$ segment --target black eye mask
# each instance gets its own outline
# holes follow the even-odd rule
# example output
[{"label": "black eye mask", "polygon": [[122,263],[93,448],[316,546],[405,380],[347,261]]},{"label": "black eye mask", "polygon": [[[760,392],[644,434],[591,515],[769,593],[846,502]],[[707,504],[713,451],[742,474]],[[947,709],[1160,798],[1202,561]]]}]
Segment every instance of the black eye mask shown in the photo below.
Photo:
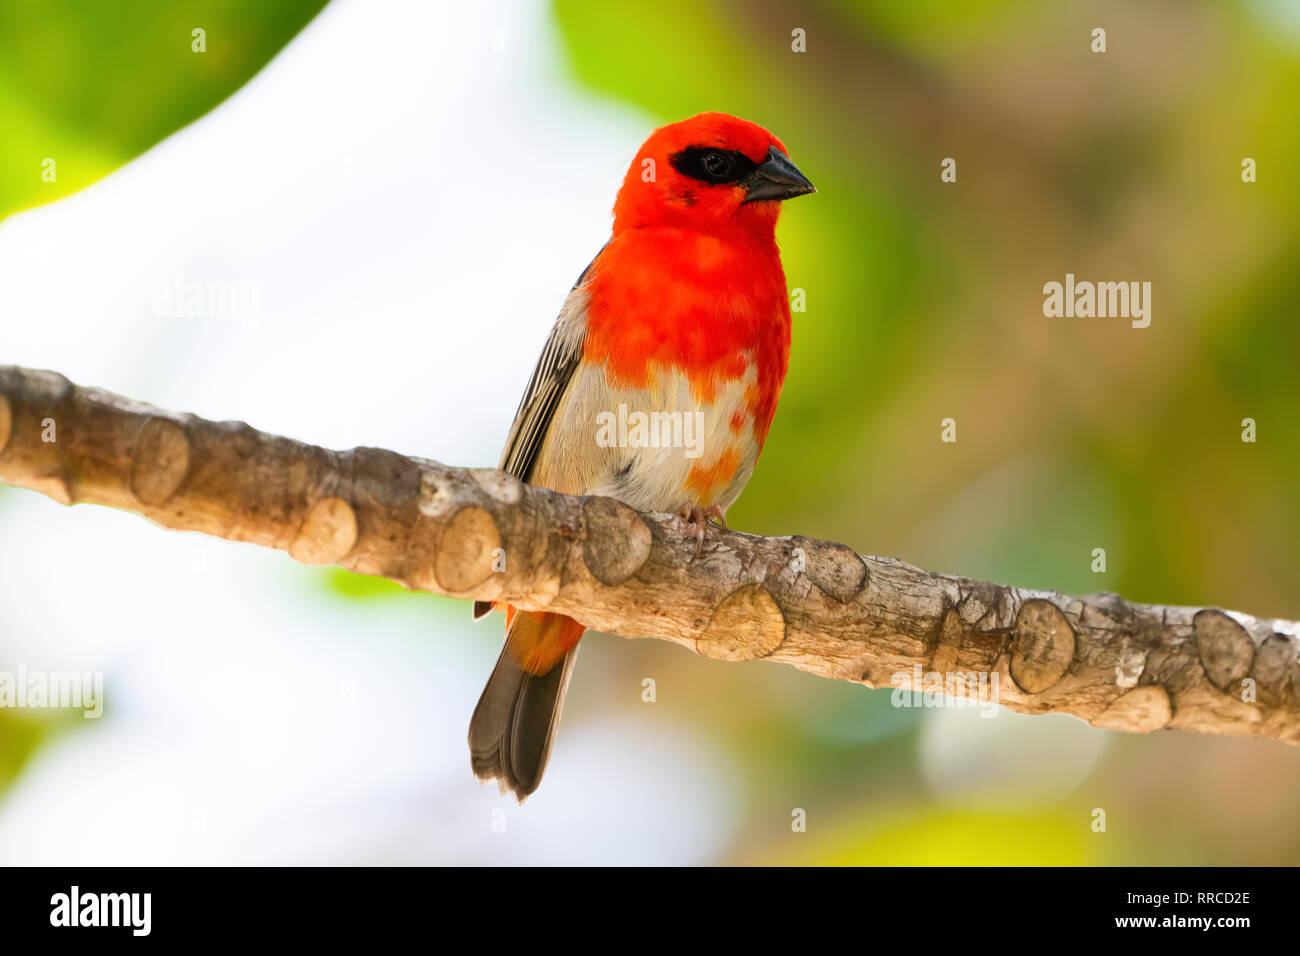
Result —
[{"label": "black eye mask", "polygon": [[686,176],[711,185],[733,184],[752,176],[759,165],[740,152],[712,147],[692,146],[670,156],[670,162],[674,169]]}]

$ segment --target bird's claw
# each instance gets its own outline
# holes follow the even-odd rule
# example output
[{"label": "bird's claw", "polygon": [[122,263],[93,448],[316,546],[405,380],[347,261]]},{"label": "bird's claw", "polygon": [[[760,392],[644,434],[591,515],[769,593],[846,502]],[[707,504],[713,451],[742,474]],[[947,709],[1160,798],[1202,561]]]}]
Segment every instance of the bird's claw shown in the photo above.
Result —
[{"label": "bird's claw", "polygon": [[722,506],[715,504],[704,508],[693,507],[678,514],[678,518],[684,525],[688,524],[693,527],[696,540],[696,546],[695,557],[699,557],[702,551],[707,526],[710,518],[716,518],[723,530],[727,530],[725,515],[725,510]]}]

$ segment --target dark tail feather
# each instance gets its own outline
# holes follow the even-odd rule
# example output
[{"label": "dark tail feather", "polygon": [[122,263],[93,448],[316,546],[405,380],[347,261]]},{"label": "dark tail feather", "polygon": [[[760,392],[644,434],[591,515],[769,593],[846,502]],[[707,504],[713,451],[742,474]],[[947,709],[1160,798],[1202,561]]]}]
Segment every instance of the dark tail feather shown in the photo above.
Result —
[{"label": "dark tail feather", "polygon": [[497,779],[521,801],[537,789],[548,761],[565,691],[577,653],[576,646],[567,652],[561,662],[542,675],[531,674],[524,670],[511,652],[508,640],[472,716],[468,737],[473,771],[480,780]]}]

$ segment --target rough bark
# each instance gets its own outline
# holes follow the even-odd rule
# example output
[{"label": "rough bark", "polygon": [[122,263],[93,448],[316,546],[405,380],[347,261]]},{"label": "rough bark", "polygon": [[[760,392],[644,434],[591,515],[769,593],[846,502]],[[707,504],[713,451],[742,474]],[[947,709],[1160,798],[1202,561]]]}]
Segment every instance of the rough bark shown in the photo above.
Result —
[{"label": "rough bark", "polygon": [[[455,468],[370,447],[336,452],[260,432],[245,424],[171,413],[99,390],[76,387],[56,373],[0,366],[0,480],[41,492],[63,503],[92,502],[136,512],[161,525],[282,549],[306,564],[332,563],[433,593],[563,612],[591,627],[625,636],[667,639],[723,661],[773,659],[825,677],[878,686],[930,689],[937,681],[960,694],[959,675],[997,677],[997,701],[1015,711],[1069,713],[1099,727],[1138,732],[1169,728],[1300,741],[1300,625],[1215,609],[1134,604],[1109,593],[1075,597],[936,574],[890,559],[859,555],[847,546],[799,537],[765,538],[711,527],[698,555],[693,531],[667,516],[639,514],[612,499],[571,497],[532,487],[494,470]],[[55,423],[56,441],[44,441],[47,419]]]}]

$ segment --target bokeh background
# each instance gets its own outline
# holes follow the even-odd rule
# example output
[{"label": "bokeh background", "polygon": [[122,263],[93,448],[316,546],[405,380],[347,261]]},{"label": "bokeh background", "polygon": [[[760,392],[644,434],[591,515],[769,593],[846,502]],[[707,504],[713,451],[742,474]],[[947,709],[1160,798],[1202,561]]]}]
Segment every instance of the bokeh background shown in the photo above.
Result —
[{"label": "bokeh background", "polygon": [[[0,363],[59,369],[77,382],[334,447],[376,445],[463,465],[492,465],[563,294],[606,237],[615,187],[650,128],[706,109],[734,112],[772,128],[820,191],[787,207],[779,230],[790,286],[805,289],[785,394],[758,471],[729,520],[744,531],[824,537],[942,571],[1031,586],[1300,617],[1300,322],[1300,5],[1290,0],[1044,4],[1023,0],[888,2],[513,2],[48,0],[0,5]],[[1182,735],[1124,736],[1068,718],[890,706],[890,694],[812,677],[778,665],[717,663],[660,642],[587,637],[545,786],[522,808],[472,780],[464,738],[470,712],[500,645],[500,620],[471,625],[468,606],[253,548],[154,528],[137,517],[0,487],[0,669],[103,671],[106,716],[0,708],[0,863],[478,863],[1295,864],[1300,862],[1300,750],[1269,742]],[[1152,281],[1152,321],[1044,319],[1042,285],[1070,272],[1083,279]],[[159,305],[160,289],[180,281],[251,289],[247,310],[209,317]],[[939,181],[942,158],[957,159],[957,183]],[[958,421],[956,444],[938,441],[945,417]],[[1257,160],[1258,183],[1241,182],[1242,158]],[[1107,29],[1107,53],[1090,52],[1093,28]],[[1240,440],[1244,417],[1257,420],[1258,442]],[[1106,573],[1090,570],[1095,547],[1107,549]],[[206,53],[192,52],[192,29],[206,29]]]}]

